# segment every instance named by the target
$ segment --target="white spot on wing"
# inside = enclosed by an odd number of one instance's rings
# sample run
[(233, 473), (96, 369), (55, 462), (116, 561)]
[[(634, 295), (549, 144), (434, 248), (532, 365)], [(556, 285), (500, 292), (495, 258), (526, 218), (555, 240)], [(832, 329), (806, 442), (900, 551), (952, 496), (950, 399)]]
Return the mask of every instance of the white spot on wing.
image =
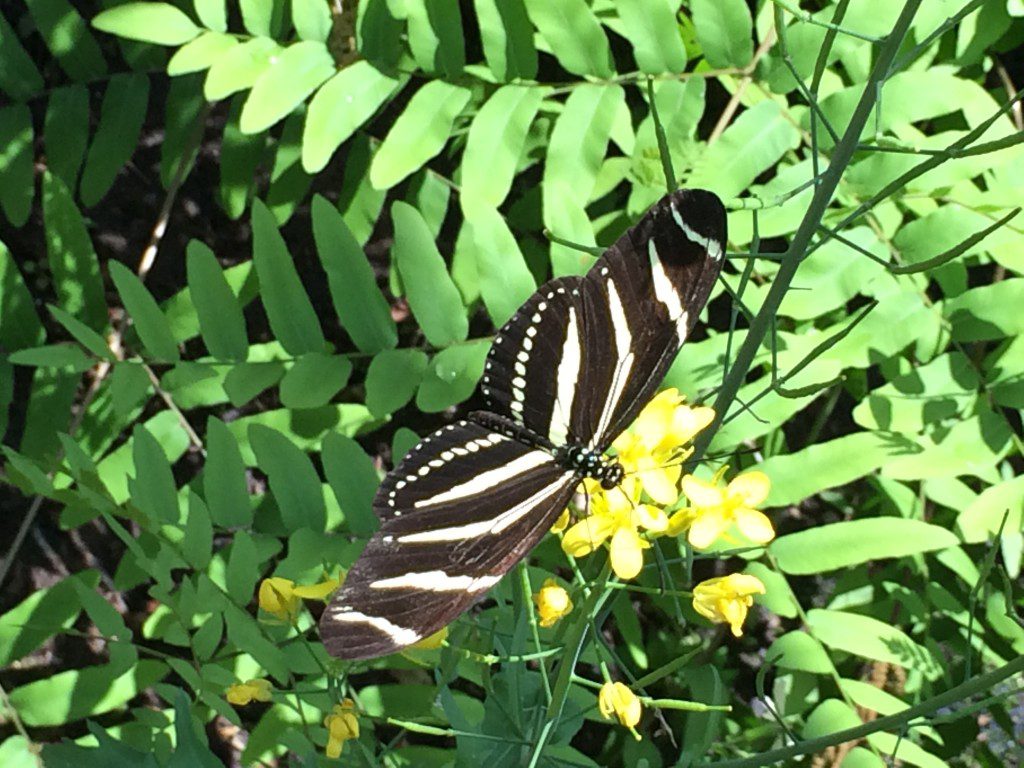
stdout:
[(568, 435), (576, 387), (580, 378), (581, 352), (578, 323), (574, 306), (570, 306), (565, 340), (556, 374), (556, 396), (548, 431), (548, 439), (558, 445), (565, 444)]
[(501, 575), (485, 575), (477, 577), (466, 575), (453, 576), (441, 570), (421, 572), (410, 572), (400, 576), (376, 580), (368, 585), (373, 589), (411, 589), (438, 592), (458, 591), (479, 592), (488, 589), (500, 580)]
[(707, 251), (709, 258), (716, 261), (720, 260), (722, 256), (722, 244), (711, 238), (702, 235), (687, 224), (682, 218), (673, 203), (670, 207), (672, 216), (678, 226), (689, 240), (701, 246)]
[(403, 646), (411, 644), (421, 639), (422, 635), (414, 630), (401, 627), (384, 618), (371, 616), (351, 609), (345, 605), (334, 610), (331, 616), (334, 620), (342, 623), (363, 624), (371, 626), (376, 630), (388, 636), (396, 645)]
[(506, 483), (523, 474), (552, 461), (551, 455), (538, 449), (527, 453), (504, 465), (478, 474), (466, 481), (431, 497), (417, 501), (414, 506), (418, 508), (454, 501), (475, 495), (501, 484)]

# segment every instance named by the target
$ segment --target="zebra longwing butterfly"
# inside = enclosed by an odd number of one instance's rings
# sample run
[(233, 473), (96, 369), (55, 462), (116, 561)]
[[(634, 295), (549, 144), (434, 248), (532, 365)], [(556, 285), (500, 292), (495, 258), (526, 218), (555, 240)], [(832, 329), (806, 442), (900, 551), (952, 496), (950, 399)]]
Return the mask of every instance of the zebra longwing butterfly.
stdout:
[(449, 624), (531, 550), (563, 511), (582, 479), (590, 476), (611, 489), (622, 479), (622, 466), (602, 455), (653, 396), (706, 301), (720, 270), (727, 235), (724, 205), (714, 193), (694, 189), (677, 191), (663, 198), (601, 256), (586, 275), (557, 278), (539, 288), (498, 333), (487, 356), (481, 388), (491, 410), (474, 412), (424, 438), (383, 480), (373, 504), (382, 522), (320, 619), (320, 634), (330, 655), (346, 659), (372, 658), (400, 650)]

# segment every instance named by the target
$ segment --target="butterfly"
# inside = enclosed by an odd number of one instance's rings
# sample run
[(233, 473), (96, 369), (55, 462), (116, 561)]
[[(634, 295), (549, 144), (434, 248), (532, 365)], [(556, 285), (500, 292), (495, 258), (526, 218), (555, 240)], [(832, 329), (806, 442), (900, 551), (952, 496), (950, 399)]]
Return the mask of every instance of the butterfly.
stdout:
[(344, 659), (372, 658), (401, 650), (447, 625), (478, 599), (535, 546), (565, 508), (584, 478), (592, 478), (609, 490), (623, 480), (623, 467), (603, 454), (653, 396), (698, 317), (721, 270), (726, 236), (726, 214), (719, 197), (705, 190), (682, 189), (663, 197), (609, 248), (584, 276), (559, 277), (541, 286), (498, 332), (486, 358), (480, 389), (490, 410), (473, 412), (425, 437), (383, 480), (372, 505), (381, 523), (320, 619), (320, 634), (329, 654)]

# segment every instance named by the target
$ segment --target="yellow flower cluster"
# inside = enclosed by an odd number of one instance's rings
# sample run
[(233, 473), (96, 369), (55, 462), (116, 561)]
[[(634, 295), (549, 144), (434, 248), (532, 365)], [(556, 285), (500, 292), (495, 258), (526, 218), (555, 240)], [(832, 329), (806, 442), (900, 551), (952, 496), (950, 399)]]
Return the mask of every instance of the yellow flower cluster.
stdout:
[(541, 588), (533, 597), (540, 619), (540, 627), (551, 627), (560, 619), (570, 613), (573, 608), (573, 604), (566, 590), (553, 579), (549, 578), (543, 584)]
[(339, 758), (345, 741), (359, 737), (359, 725), (355, 710), (355, 705), (352, 699), (347, 698), (340, 704), (336, 704), (333, 708), (332, 713), (327, 715), (324, 721), (324, 725), (328, 731), (328, 741), (326, 747), (326, 755), (330, 758)]
[(249, 680), (243, 683), (232, 684), (226, 691), (226, 700), (234, 706), (244, 706), (254, 701), (267, 702), (271, 700), (272, 686), (268, 680), (259, 678)]
[(693, 593), (693, 606), (696, 611), (713, 622), (718, 623), (728, 623), (734, 636), (738, 637), (742, 636), (742, 625), (753, 602), (753, 594), (765, 594), (766, 588), (760, 580), (751, 575), (738, 573), (716, 578), (707, 579), (695, 586)]
[(600, 689), (598, 699), (599, 709), (603, 717), (609, 720), (615, 718), (633, 733), (634, 737), (639, 740), (640, 736), (635, 729), (641, 718), (642, 706), (638, 697), (624, 684), (620, 682), (606, 682)]
[(270, 577), (261, 582), (258, 595), (260, 608), (285, 623), (294, 623), (300, 611), (303, 599), (325, 599), (339, 587), (340, 579), (328, 579), (315, 585), (296, 586), (294, 581), (279, 577)]
[[(745, 538), (762, 545), (775, 537), (770, 520), (754, 507), (766, 499), (771, 484), (762, 472), (747, 472), (733, 479), (724, 490), (718, 487), (723, 471), (707, 482), (690, 475), (682, 477), (682, 465), (692, 452), (691, 444), (696, 435), (713, 421), (714, 411), (708, 407), (689, 407), (675, 388), (660, 392), (641, 413), (631, 427), (614, 442), (615, 457), (626, 473), (620, 486), (606, 491), (595, 481), (585, 482), (590, 501), (588, 515), (566, 529), (562, 541), (563, 550), (572, 557), (583, 557), (608, 543), (613, 572), (621, 579), (634, 579), (643, 567), (643, 550), (650, 547), (649, 538), (665, 535), (677, 536), (687, 532), (689, 544), (703, 550), (727, 535), (734, 525)], [(689, 503), (668, 516), (665, 509), (677, 506), (684, 493)], [(566, 528), (568, 517), (561, 517), (555, 527), (556, 531)]]

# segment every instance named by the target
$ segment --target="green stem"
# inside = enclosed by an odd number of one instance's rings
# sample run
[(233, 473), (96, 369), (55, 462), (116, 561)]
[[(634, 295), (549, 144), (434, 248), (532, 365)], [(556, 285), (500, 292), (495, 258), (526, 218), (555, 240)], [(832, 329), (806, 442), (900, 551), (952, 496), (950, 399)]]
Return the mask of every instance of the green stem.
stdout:
[(891, 32), (880, 47), (876, 61), (863, 92), (840, 142), (836, 146), (828, 167), (822, 175), (806, 213), (787, 250), (760, 310), (751, 324), (747, 335), (737, 354), (735, 361), (720, 390), (714, 406), (716, 413), (714, 422), (697, 437), (693, 462), (703, 456), (714, 436), (721, 427), (725, 413), (736, 397), (777, 312), (790, 286), (807, 248), (832, 199), (842, 177), (859, 143), (860, 136), (875, 104), (879, 84), (884, 80), (922, 0), (907, 0)]

